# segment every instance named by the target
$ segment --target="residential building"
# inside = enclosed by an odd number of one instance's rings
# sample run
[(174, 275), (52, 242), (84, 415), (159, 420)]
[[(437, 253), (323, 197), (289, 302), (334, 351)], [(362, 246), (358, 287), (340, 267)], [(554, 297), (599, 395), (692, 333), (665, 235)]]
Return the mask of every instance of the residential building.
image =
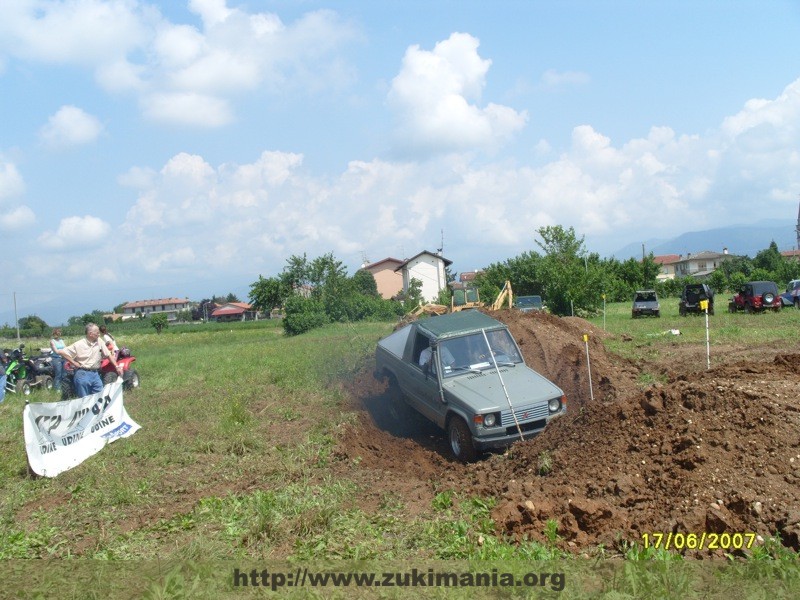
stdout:
[(362, 268), (372, 274), (376, 282), (378, 294), (385, 299), (391, 299), (403, 290), (403, 278), (401, 273), (396, 270), (403, 264), (403, 261), (395, 258), (388, 257), (370, 264), (363, 265)]
[(239, 302), (228, 302), (217, 308), (211, 313), (210, 318), (219, 322), (237, 321), (258, 320), (260, 314), (250, 304)]
[(453, 262), (437, 254), (427, 251), (423, 251), (407, 260), (394, 270), (401, 273), (404, 293), (408, 290), (411, 280), (416, 279), (421, 282), (421, 294), (424, 301), (435, 301), (441, 290), (447, 286), (445, 269)]
[(177, 313), (190, 308), (190, 303), (189, 299), (171, 298), (145, 300), (130, 302), (124, 305), (122, 310), (123, 320), (127, 320), (141, 316), (149, 316), (153, 314), (166, 314), (169, 321), (173, 321), (177, 320)]
[(681, 256), (677, 254), (654, 256), (654, 262), (660, 266), (661, 270), (656, 279), (659, 281), (674, 279), (675, 275), (676, 264), (681, 260)]
[(674, 263), (675, 269), (675, 276), (680, 277), (691, 276), (697, 279), (703, 279), (721, 267), (722, 263), (736, 257), (729, 254), (727, 248), (724, 248), (722, 253), (710, 251), (704, 251), (694, 254), (689, 254)]

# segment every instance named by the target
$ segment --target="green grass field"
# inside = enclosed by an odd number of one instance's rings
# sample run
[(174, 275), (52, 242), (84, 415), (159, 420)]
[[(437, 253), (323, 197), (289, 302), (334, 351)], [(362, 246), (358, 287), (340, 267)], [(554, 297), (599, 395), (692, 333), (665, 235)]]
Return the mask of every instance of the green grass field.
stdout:
[[(285, 338), (279, 322), (263, 321), (258, 323), (170, 328), (160, 335), (145, 330), (118, 335), (120, 343), (133, 349), (143, 386), (125, 395), (126, 409), (143, 428), (130, 438), (115, 442), (77, 467), (52, 479), (28, 477), (22, 430), (23, 399), (9, 394), (0, 406), (0, 559), (70, 559), (171, 561), (346, 560), (528, 561), (566, 558), (551, 544), (528, 541), (512, 543), (497, 536), (489, 514), (495, 498), (465, 497), (457, 488), (441, 492), (425, 513), (409, 518), (397, 497), (387, 497), (376, 511), (363, 511), (350, 502), (361, 483), (334, 476), (331, 467), (336, 439), (343, 426), (357, 421), (340, 385), (371, 361), (377, 339), (391, 331), (393, 323), (334, 324), (298, 337)], [(676, 344), (705, 344), (705, 318), (677, 316), (677, 301), (665, 301), (661, 319), (631, 320), (629, 303), (608, 305), (605, 317), (593, 317), (592, 324), (614, 334), (606, 342), (610, 350), (639, 360)], [(800, 311), (788, 310), (780, 314), (748, 315), (719, 312), (711, 318), (712, 345), (778, 342), (795, 348)], [(798, 557), (777, 547), (766, 558), (785, 558), (795, 562)], [(51, 394), (38, 390), (30, 397), (32, 402), (53, 400)], [(660, 334), (674, 327), (683, 331), (678, 339)], [(596, 559), (610, 557), (603, 548), (590, 552)], [(652, 558), (633, 549), (627, 558)], [(46, 340), (30, 340), (30, 349), (46, 345)], [(635, 343), (620, 342), (620, 333), (629, 336)]]

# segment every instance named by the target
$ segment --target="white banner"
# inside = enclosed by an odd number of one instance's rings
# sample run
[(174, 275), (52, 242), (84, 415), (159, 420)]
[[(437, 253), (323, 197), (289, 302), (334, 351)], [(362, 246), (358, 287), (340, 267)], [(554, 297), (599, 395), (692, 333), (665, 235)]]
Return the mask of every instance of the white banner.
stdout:
[(26, 404), (23, 413), (24, 436), (29, 465), (36, 474), (47, 477), (53, 477), (76, 466), (99, 451), (107, 444), (121, 438), (130, 436), (141, 427), (128, 416), (123, 404), (122, 379), (117, 382), (105, 385), (103, 392), (81, 398), (65, 401)]

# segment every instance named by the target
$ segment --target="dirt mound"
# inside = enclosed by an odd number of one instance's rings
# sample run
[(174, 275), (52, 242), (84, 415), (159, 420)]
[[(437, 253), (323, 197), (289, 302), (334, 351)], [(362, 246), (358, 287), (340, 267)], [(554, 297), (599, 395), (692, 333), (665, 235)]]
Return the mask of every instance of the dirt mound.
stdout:
[[(642, 389), (636, 382), (636, 366), (606, 354), (600, 340), (606, 334), (581, 319), (564, 319), (545, 314), (501, 311), (489, 314), (508, 324), (529, 365), (558, 384), (569, 397), (569, 410), (536, 438), (514, 445), (509, 453), (492, 455), (480, 462), (466, 466), (450, 461), (442, 432), (420, 418), (397, 427), (385, 414), (386, 390), (366, 372), (348, 383), (349, 392), (364, 411), (359, 425), (342, 438), (339, 451), (351, 463), (357, 458), (374, 497), (391, 492), (401, 494), (411, 506), (423, 507), (438, 489), (453, 488), (467, 495), (479, 494), (499, 499), (493, 514), (499, 535), (545, 541), (547, 521), (555, 521), (564, 548), (580, 553), (598, 545), (623, 550), (629, 542), (642, 542), (643, 533), (753, 533), (767, 537), (779, 532), (785, 544), (800, 549), (800, 436), (800, 355), (772, 353), (773, 360), (742, 361), (702, 371), (672, 376), (669, 383)], [(584, 334), (588, 334), (594, 401), (589, 400), (589, 381)]]
[[(633, 365), (617, 357), (609, 357), (600, 341), (609, 334), (595, 327), (586, 320), (574, 317), (562, 318), (541, 312), (522, 313), (518, 311), (485, 311), (490, 316), (507, 324), (518, 344), (528, 365), (556, 383), (567, 394), (569, 411), (578, 409), (591, 399), (589, 380), (591, 375), (591, 388), (594, 397), (612, 400), (629, 394), (637, 389), (636, 382), (638, 371)], [(584, 336), (588, 336), (588, 361)]]

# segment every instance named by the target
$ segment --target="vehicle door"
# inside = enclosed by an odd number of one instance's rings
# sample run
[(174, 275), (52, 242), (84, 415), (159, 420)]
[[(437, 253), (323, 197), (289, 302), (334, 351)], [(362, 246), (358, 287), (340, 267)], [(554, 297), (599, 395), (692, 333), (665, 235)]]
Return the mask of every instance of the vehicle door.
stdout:
[(407, 391), (410, 402), (414, 408), (431, 420), (439, 423), (439, 407), (442, 403), (438, 375), (438, 349), (431, 345), (431, 339), (418, 331), (414, 344), (414, 350), (412, 354), (413, 362), (409, 367), (412, 372), (409, 378)]

